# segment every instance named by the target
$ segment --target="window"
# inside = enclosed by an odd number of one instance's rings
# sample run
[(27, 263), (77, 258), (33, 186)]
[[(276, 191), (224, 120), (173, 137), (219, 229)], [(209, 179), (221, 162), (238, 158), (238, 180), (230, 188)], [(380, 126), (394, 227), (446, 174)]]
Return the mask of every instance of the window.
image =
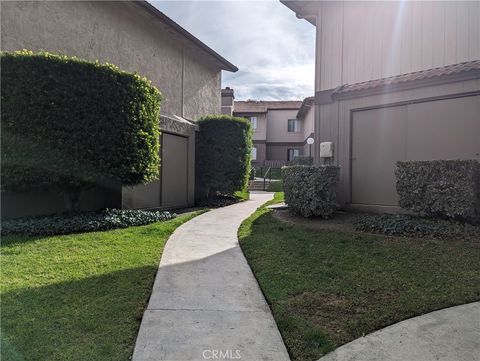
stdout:
[(253, 147), (252, 150), (251, 156), (252, 154), (252, 160), (255, 160), (253, 161), (257, 160), (257, 147)]
[(288, 161), (292, 161), (294, 158), (299, 156), (300, 154), (300, 150), (296, 148), (292, 148), (287, 150), (287, 159)]
[(300, 130), (300, 122), (296, 119), (288, 119), (288, 132), (299, 132)]
[(255, 116), (251, 116), (253, 117), (249, 117), (253, 130), (256, 130), (257, 128), (257, 117)]

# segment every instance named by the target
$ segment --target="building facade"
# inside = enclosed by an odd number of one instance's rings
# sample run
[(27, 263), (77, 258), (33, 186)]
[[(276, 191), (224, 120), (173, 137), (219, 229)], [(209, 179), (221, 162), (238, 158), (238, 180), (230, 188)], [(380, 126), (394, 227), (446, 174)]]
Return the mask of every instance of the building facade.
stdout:
[(251, 121), (253, 132), (253, 141), (252, 162), (253, 166), (269, 166), (280, 167), (299, 156), (308, 156), (309, 147), (306, 146), (306, 139), (313, 136), (313, 110), (311, 106), (314, 98), (307, 98), (304, 102), (300, 101), (234, 101), (234, 93), (232, 89), (222, 89), (222, 101), (224, 113), (229, 115), (230, 109), (233, 116), (244, 117)]
[[(160, 126), (162, 131), (161, 140), (161, 176), (158, 181), (130, 188), (116, 189), (95, 189), (82, 195), (80, 208), (87, 210), (109, 207), (138, 208), (172, 208), (190, 206), (194, 203), (195, 120), (204, 115), (221, 113), (221, 70), (236, 71), (236, 67), (182, 28), (153, 6), (144, 1), (11, 1), (1, 3), (1, 51), (23, 50), (45, 51), (73, 56), (92, 61), (109, 62), (128, 72), (136, 72), (149, 79), (162, 93)], [(3, 195), (2, 200), (2, 215), (7, 216), (28, 215), (29, 210), (34, 214), (56, 213), (63, 210), (65, 201), (58, 192), (23, 195)]]
[[(359, 208), (386, 211), (399, 211), (394, 172), (396, 162), (404, 160), (461, 159), (480, 159), (480, 63), (480, 3), (456, 1), (446, 2), (423, 2), (403, 1), (399, 2), (311, 1), (281, 1), (300, 17), (316, 26), (315, 95), (315, 147), (316, 161), (321, 164), (334, 164), (340, 166), (340, 198), (343, 203)], [(333, 153), (331, 157), (320, 157), (321, 142), (333, 142)]]

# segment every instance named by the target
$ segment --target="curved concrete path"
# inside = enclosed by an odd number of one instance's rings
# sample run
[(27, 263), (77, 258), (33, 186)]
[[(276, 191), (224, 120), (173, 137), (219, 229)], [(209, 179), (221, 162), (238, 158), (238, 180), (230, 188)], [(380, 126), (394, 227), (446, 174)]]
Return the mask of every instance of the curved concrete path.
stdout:
[(326, 356), (322, 357), (319, 361), (469, 361), (480, 360), (480, 302), (467, 304), (440, 310), (406, 320), (395, 324), (344, 345)]
[(272, 193), (257, 192), (251, 194), (251, 200), (211, 211), (201, 215), (180, 226), (169, 239), (164, 250), (149, 303), (143, 317), (133, 356), (134, 361), (161, 360), (176, 361), (234, 359), (245, 361), (287, 361), (289, 357), (269, 308), (244, 256), (239, 246), (237, 235), (237, 231), (242, 221), (250, 215), (261, 205), (272, 198)]

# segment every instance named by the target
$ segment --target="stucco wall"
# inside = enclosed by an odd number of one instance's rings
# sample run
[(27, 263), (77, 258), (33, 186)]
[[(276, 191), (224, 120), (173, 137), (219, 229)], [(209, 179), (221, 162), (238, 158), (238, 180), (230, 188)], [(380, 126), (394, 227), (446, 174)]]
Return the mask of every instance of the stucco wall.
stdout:
[(267, 116), (267, 132), (266, 134), (267, 142), (303, 142), (303, 130), (301, 125), (299, 132), (288, 133), (288, 119), (295, 119), (299, 109), (294, 109), (292, 110), (269, 110)]
[(257, 127), (258, 128), (253, 131), (253, 140), (266, 140), (267, 134), (267, 121), (266, 114), (256, 114), (257, 118)]
[(267, 156), (266, 160), (284, 161), (288, 161), (288, 149), (299, 149), (299, 155), (304, 155), (303, 150), (303, 143), (276, 143), (278, 144), (272, 143), (268, 143), (267, 146), (267, 150), (266, 154)]
[(55, 1), (23, 2), (1, 2), (1, 40), (2, 50), (7, 51), (26, 49), (36, 51), (42, 50), (76, 56), (92, 61), (109, 62), (119, 66), (123, 70), (137, 72), (151, 80), (163, 93), (162, 113), (184, 116), (195, 120), (199, 116), (211, 113), (220, 113), (220, 89), (221, 70), (208, 62), (206, 54), (201, 51), (192, 50), (183, 44), (181, 37), (137, 6), (127, 2), (94, 1), (90, 2), (71, 1), (59, 2)]
[(237, 117), (242, 117), (249, 118), (253, 116), (257, 116), (257, 129), (253, 129), (252, 138), (254, 140), (266, 140), (267, 134), (267, 121), (266, 114), (264, 113), (235, 113), (236, 118)]
[(253, 145), (253, 146), (257, 148), (257, 158), (256, 160), (252, 160), (252, 163), (255, 165), (263, 165), (266, 159), (266, 144), (263, 142), (255, 142), (254, 140)]
[(221, 73), (219, 69), (204, 59), (195, 51), (191, 49), (185, 49), (185, 66), (184, 89), (184, 117), (195, 120), (204, 115), (211, 114), (221, 114)]

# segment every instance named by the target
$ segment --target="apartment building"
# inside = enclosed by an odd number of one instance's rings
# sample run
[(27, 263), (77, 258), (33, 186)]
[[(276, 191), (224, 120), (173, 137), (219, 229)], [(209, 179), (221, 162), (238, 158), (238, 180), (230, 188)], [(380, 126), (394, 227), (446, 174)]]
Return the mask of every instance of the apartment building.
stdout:
[[(159, 179), (144, 185), (110, 189), (96, 187), (82, 194), (80, 204), (81, 210), (93, 210), (107, 207), (131, 209), (146, 208), (172, 208), (192, 206), (194, 202), (195, 156), (195, 121), (205, 115), (220, 112), (221, 71), (238, 71), (235, 66), (184, 29), (146, 1), (2, 1), (0, 5), (1, 11), (1, 50), (12, 52), (18, 50), (46, 51), (73, 56), (92, 61), (109, 62), (128, 72), (137, 72), (151, 80), (162, 92), (161, 116), (159, 120), (161, 131), (161, 166)], [(66, 202), (62, 194), (54, 191), (25, 194), (2, 194), (2, 217), (15, 217), (63, 212)]]
[[(340, 168), (340, 181), (339, 194), (341, 202), (356, 208), (387, 211), (398, 211), (398, 198), (395, 186), (395, 169), (397, 160), (480, 159), (480, 1), (281, 1), (301, 18), (316, 26), (315, 87), (315, 150), (317, 164), (337, 164)], [(320, 151), (320, 145), (323, 141), (334, 147), (324, 158)]]
[(270, 165), (279, 167), (299, 156), (308, 156), (309, 147), (307, 145), (307, 139), (313, 135), (313, 98), (308, 98), (303, 101), (234, 101), (234, 89), (227, 88), (222, 90), (222, 113), (227, 114), (232, 114), (239, 117), (244, 117), (250, 120), (253, 130), (253, 139), (252, 164), (257, 166)]

